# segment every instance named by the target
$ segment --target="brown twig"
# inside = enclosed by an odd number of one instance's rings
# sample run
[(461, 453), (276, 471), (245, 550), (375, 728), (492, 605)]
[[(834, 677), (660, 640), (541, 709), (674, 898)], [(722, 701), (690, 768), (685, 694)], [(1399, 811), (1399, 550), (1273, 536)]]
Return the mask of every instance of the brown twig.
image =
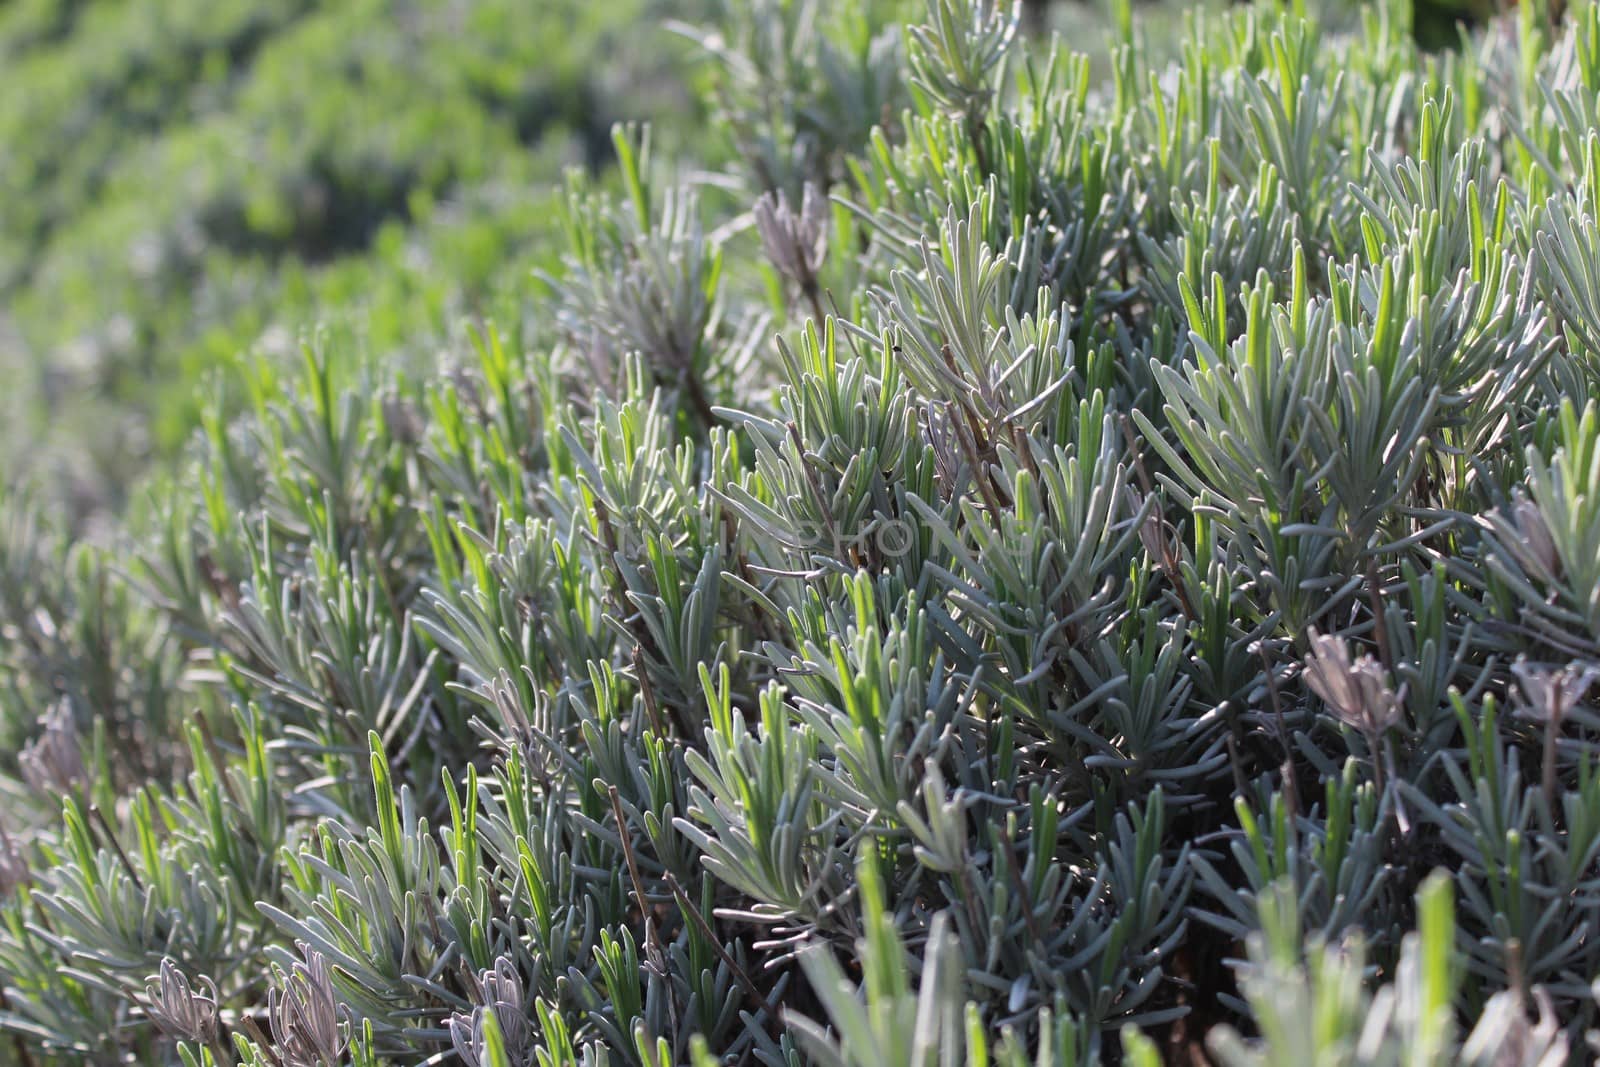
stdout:
[(99, 828), (136, 888), (142, 892), (144, 887), (128, 857), (104, 815), (98, 806), (91, 804), (89, 808), (90, 818)]
[(626, 820), (617, 787), (608, 784), (607, 788), (617, 827), (625, 862), (629, 872), (641, 917), (647, 932), (647, 951), (663, 959), (659, 942), (659, 934), (652, 922), (650, 906), (643, 885)]
[(1380, 659), (1385, 669), (1392, 675), (1394, 671), (1394, 662), (1382, 599), (1381, 584), (1376, 559), (1370, 556), (1366, 562), (1365, 575), (1368, 596), (1374, 621), (1374, 637)]
[(694, 905), (671, 871), (664, 871), (665, 879), (684, 913), (689, 916), (742, 987), (752, 1011), (766, 1010), (767, 1005), (758, 988), (750, 977), (725, 948), (706, 919)]
[[(35, 1062), (24, 1038), (20, 1033), (13, 1031), (12, 1036), (12, 1042), (20, 1067), (35, 1067)], [(0, 986), (0, 1011), (11, 1014), (12, 1008), (3, 986)]]
[[(635, 661), (642, 693), (649, 685), (643, 661), (644, 654), (656, 654), (656, 647), (647, 627), (635, 622), (635, 612), (631, 610), (627, 591), (617, 560), (620, 549), (608, 506), (596, 493), (593, 498), (593, 508), (599, 525), (601, 543), (605, 552), (608, 574), (608, 592), (615, 605), (618, 619), (635, 641)], [(674, 715), (686, 741), (692, 741), (692, 733), (681, 709), (674, 706)], [(653, 698), (653, 689), (646, 698), (647, 702)]]
[(807, 452), (796, 423), (791, 420), (786, 423), (786, 429), (795, 447), (805, 482), (815, 501), (836, 551), (843, 548), (843, 541), (832, 516), (830, 504), (815, 477), (806, 458)]
[(246, 1035), (270, 1061), (276, 1067), (283, 1067), (282, 1061), (278, 1056), (272, 1044), (262, 1032), (260, 1027), (250, 1015), (245, 1014), (240, 1016), (240, 1028), (246, 1031)]
[(665, 741), (668, 737), (664, 723), (661, 718), (653, 685), (650, 681), (644, 662), (641, 648), (635, 644), (631, 658), (640, 692), (651, 727), (657, 736)]
[(1155, 492), (1153, 482), (1144, 464), (1142, 453), (1137, 444), (1137, 438), (1131, 426), (1131, 419), (1126, 413), (1118, 420), (1131, 457), (1135, 474), (1146, 496), (1153, 496)]
[[(720, 517), (727, 543), (727, 550), (736, 567), (740, 578), (753, 588), (758, 588), (755, 576), (751, 571), (747, 554), (738, 545), (739, 530), (732, 510), (723, 508)], [(771, 637), (766, 614), (758, 601), (750, 603), (751, 624), (756, 637), (763, 640)]]
[(990, 474), (987, 467), (979, 457), (976, 444), (968, 435), (969, 431), (955, 415), (954, 405), (947, 402), (947, 406), (950, 410), (950, 421), (952, 429), (965, 458), (972, 469), (973, 478), (979, 493), (983, 498), (997, 532), (1002, 530), (1002, 509), (990, 481)]
[(1554, 813), (1558, 782), (1558, 766), (1557, 759), (1561, 717), (1557, 714), (1546, 721), (1543, 742), (1541, 777), (1541, 790), (1547, 807)]
[(981, 175), (988, 176), (994, 173), (987, 144), (988, 124), (981, 114), (969, 110), (965, 123), (967, 133)]
[(821, 294), (816, 278), (808, 274), (801, 282), (801, 290), (808, 302), (815, 319), (819, 333), (824, 330), (827, 318), (821, 302)]
[(1257, 651), (1263, 663), (1267, 690), (1276, 722), (1277, 730), (1284, 755), (1284, 762), (1282, 770), (1289, 799), (1291, 820), (1296, 816), (1300, 796), (1293, 754), (1289, 744), (1289, 737), (1273, 667), (1263, 643), (1257, 642)]
[(245, 807), (240, 801), (227, 770), (228, 764), (210, 728), (206, 715), (202, 713), (195, 716), (196, 725), (204, 747), (217, 769), (217, 776), (223, 789), (234, 804), (242, 809)]
[(691, 405), (704, 428), (708, 431), (719, 425), (721, 421), (715, 413), (699, 379), (691, 367), (685, 366), (680, 375), (680, 384), (688, 395)]
[(1007, 848), (1007, 866), (1014, 880), (1023, 906), (1025, 922), (1030, 936), (1036, 944), (1042, 942), (1042, 934), (1037, 925), (1034, 913), (1034, 902), (1032, 894), (1027, 885), (1017, 858), (1016, 844), (1010, 828), (1006, 826), (1003, 830), (1003, 835)]
[(1234, 721), (1225, 737), (1225, 741), (1229, 756), (1229, 760), (1234, 781), (1235, 795), (1239, 797), (1247, 796), (1247, 789), (1240, 761), (1238, 746), (1238, 734), (1237, 723)]

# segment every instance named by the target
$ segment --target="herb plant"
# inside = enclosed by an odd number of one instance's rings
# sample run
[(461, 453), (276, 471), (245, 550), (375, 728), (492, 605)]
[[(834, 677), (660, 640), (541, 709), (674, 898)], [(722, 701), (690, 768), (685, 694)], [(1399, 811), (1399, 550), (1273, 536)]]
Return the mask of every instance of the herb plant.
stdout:
[(69, 543), (19, 488), (0, 505), (1, 1030), (14, 1063), (619, 1065), (794, 1064), (1564, 1064), (1591, 1055), (1600, 940), (1600, 7), (1530, 2), (1439, 53), (1418, 48), (1404, 0), (1328, 20), (1267, 4), (1192, 11), (1170, 63), (1125, 4), (1101, 63), (1020, 31), (1016, 6), (996, 0), (740, 0), (683, 26), (725, 167), (710, 178), (629, 125), (614, 130), (615, 185), (573, 176), (561, 197), (562, 262), (526, 282), (526, 315), (477, 330), (443, 366), (425, 371), (312, 334), (298, 370), (257, 376), (240, 417), (210, 409), (181, 475), (156, 484), (107, 549)]

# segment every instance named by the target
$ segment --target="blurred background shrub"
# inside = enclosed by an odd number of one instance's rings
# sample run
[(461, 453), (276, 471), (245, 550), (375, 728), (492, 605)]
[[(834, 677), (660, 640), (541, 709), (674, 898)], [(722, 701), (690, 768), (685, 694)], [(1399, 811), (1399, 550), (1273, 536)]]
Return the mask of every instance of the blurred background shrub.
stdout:
[(609, 125), (623, 114), (665, 120), (685, 106), (669, 75), (671, 38), (637, 31), (663, 14), (657, 0), (519, 2), (515, 0), (272, 0), (14, 0), (0, 7), (0, 344), (0, 365), (12, 382), (4, 450), (9, 470), (32, 475), (78, 512), (119, 507), (131, 475), (187, 439), (213, 369), (237, 367), (245, 354), (295, 350), (302, 328), (319, 322), (379, 351), (432, 355), (463, 320), (486, 313), (507, 281), (523, 281), (553, 220), (550, 191), (564, 166), (598, 167), (609, 150)]

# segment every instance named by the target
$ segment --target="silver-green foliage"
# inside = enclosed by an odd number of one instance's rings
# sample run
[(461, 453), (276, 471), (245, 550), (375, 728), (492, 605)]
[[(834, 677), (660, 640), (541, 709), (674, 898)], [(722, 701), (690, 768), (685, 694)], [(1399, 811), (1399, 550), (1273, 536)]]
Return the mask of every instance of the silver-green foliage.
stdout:
[(1011, 4), (980, 0), (860, 6), (747, 0), (695, 31), (730, 168), (714, 182), (651, 154), (642, 130), (618, 129), (616, 186), (574, 177), (566, 202), (564, 269), (539, 280), (527, 321), (487, 329), (450, 366), (422, 376), (313, 342), (298, 372), (261, 375), (239, 420), (208, 416), (187, 467), (106, 551), (69, 546), (10, 490), (0, 509), (0, 1032), (32, 1063), (613, 1065), (1154, 1063), (1207, 1048), (1229, 1064), (1567, 1063), (1585, 1053), (1600, 965), (1600, 414), (1600, 9), (1533, 4), (1442, 55), (1417, 50), (1401, 0), (1379, 4), (1341, 33), (1270, 5), (1194, 12), (1168, 67), (1131, 16), (1121, 23), (1103, 85), (1088, 58), (1020, 33)]

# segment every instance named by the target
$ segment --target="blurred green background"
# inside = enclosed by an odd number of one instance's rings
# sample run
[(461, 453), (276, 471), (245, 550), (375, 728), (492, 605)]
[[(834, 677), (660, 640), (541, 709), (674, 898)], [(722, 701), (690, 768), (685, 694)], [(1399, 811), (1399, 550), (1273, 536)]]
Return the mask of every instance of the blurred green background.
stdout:
[(30, 479), (77, 512), (120, 508), (133, 475), (180, 445), (192, 427), (203, 391), (252, 356), (293, 352), (307, 326), (320, 323), (347, 343), (428, 358), (471, 318), (490, 313), (524, 281), (553, 222), (548, 203), (562, 168), (603, 166), (611, 121), (623, 116), (668, 117), (685, 107), (668, 34), (646, 32), (662, 5), (645, 0), (268, 0), (0, 0), (0, 370), (6, 377), (0, 451), (9, 480)]
[[(473, 320), (531, 315), (529, 273), (540, 266), (564, 167), (605, 171), (613, 120), (648, 118), (669, 143), (695, 140), (703, 122), (691, 103), (689, 49), (663, 25), (668, 17), (708, 18), (710, 0), (118, 0), (0, 0), (0, 375), (0, 461), (7, 482), (32, 481), (77, 520), (122, 511), (141, 471), (177, 453), (209, 393), (280, 366), (315, 326), (339, 343), (428, 366)], [(1059, 0), (1032, 4), (1031, 22), (1088, 46), (1105, 17), (1100, 6)], [(1419, 11), (1419, 35), (1448, 40), (1457, 15), (1482, 16), (1474, 0), (1440, 0)], [(1143, 26), (1176, 34), (1182, 3), (1141, 4)], [(715, 148), (692, 143), (693, 154), (715, 163)]]

